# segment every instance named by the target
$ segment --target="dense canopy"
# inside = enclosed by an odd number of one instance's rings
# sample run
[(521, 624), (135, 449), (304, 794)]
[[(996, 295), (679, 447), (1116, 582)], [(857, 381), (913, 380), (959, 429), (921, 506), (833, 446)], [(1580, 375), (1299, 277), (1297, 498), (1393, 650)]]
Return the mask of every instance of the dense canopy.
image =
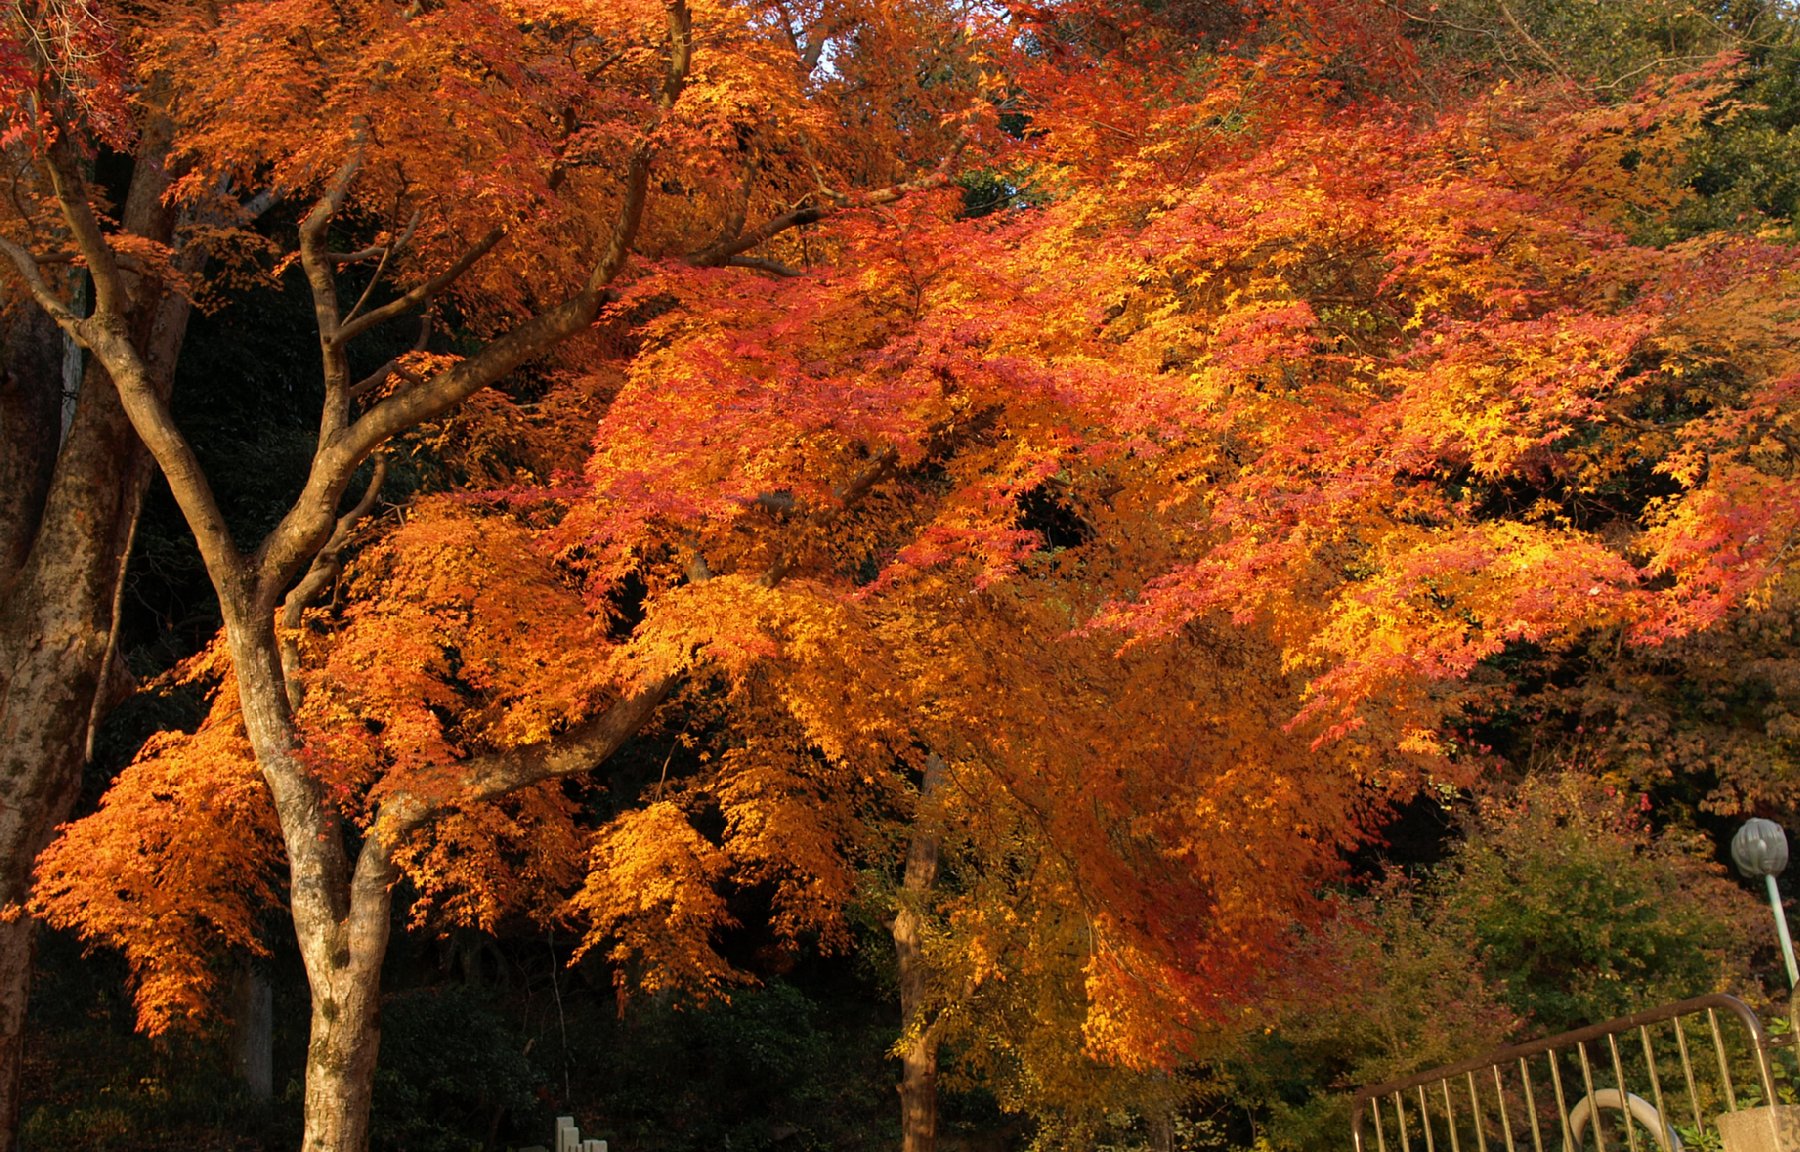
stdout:
[[(280, 972), (310, 1014), (291, 1118), (308, 1150), (427, 1146), (383, 1118), (411, 1049), (382, 1041), (383, 1006), (405, 1005), (425, 940), (507, 955), (547, 938), (563, 1062), (537, 1099), (625, 1124), (572, 1087), (563, 980), (598, 978), (622, 1013), (762, 1003), (795, 967), (880, 970), (906, 1152), (934, 1152), (943, 1093), (1030, 1118), (1037, 1146), (1098, 1147), (1105, 1125), (1138, 1125), (1158, 1147), (1315, 1147), (1343, 1088), (1529, 1030), (1727, 984), (1754, 998), (1761, 957), (1719, 948), (1751, 906), (1709, 860), (1720, 817), (1794, 810), (1790, 549), (1800, 529), (1800, 373), (1793, 227), (1794, 20), (1779, 3), (1508, 6), (1315, 0), (1044, 4), (750, 0), (244, 0), (123, 5), (21, 3), (0, 46), (11, 192), (0, 212), (7, 329), (0, 423), (19, 447), (1, 508), (0, 823), (13, 984), (0, 990), (0, 1113), (18, 1113), (31, 922), (124, 957), (138, 1027), (164, 1045), (207, 1044), (255, 1015), (232, 992)], [(1568, 894), (1532, 847), (1565, 850), (1670, 909), (1665, 917), (1530, 956), (1546, 912), (1507, 884)], [(508, 1103), (447, 1142), (499, 1147), (530, 1106)], [(1462, 819), (1405, 860), (1407, 821), (1440, 808)], [(159, 595), (182, 611), (134, 648), (130, 628)], [(1466, 995), (1407, 1000), (1473, 970)], [(513, 1074), (483, 1062), (481, 1100)]]

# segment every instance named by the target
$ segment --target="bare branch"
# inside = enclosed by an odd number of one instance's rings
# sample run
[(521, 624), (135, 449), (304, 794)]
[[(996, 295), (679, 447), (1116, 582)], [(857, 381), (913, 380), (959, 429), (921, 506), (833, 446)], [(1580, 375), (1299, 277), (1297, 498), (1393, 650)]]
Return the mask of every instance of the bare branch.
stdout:
[(346, 320), (351, 320), (358, 316), (367, 304), (385, 272), (392, 254), (392, 249), (385, 249), (381, 254), (378, 263), (358, 299), (346, 315)]
[(201, 463), (173, 418), (131, 336), (126, 318), (118, 313), (97, 310), (94, 315), (64, 327), (99, 360), (113, 382), (130, 423), (157, 462), (193, 534), (229, 622), (235, 609), (242, 607), (247, 590), (245, 566)]
[(342, 555), (357, 524), (374, 509), (386, 476), (387, 462), (385, 456), (377, 454), (374, 459), (373, 472), (363, 495), (356, 505), (340, 517), (328, 541), (315, 557), (305, 576), (290, 590), (283, 603), (280, 618), (281, 664), (291, 710), (298, 711), (303, 701), (304, 687), (300, 667), (297, 633), (302, 621), (304, 610), (341, 578), (343, 564)]
[(736, 263), (735, 258), (788, 230), (817, 222), (836, 212), (851, 208), (879, 206), (894, 203), (912, 194), (948, 186), (952, 168), (963, 147), (960, 141), (932, 173), (917, 179), (858, 194), (831, 194), (832, 202), (795, 208), (727, 241), (716, 244), (689, 257), (689, 263), (702, 267), (713, 267)]
[(829, 37), (822, 26), (815, 26), (810, 35), (810, 39), (802, 53), (800, 63), (804, 74), (810, 75), (817, 69), (826, 43)]
[(384, 261), (392, 255), (404, 249), (410, 242), (422, 221), (422, 211), (415, 210), (408, 224), (399, 237), (386, 244), (374, 245), (349, 253), (333, 252), (327, 253), (327, 258), (335, 264), (341, 265), (366, 261), (372, 259), (380, 259)]
[[(401, 369), (402, 357), (396, 356), (387, 361), (352, 387), (350, 394), (352, 400), (359, 400), (380, 387), (396, 372), (400, 372), (416, 384), (422, 381)], [(420, 332), (412, 347), (412, 352), (423, 352), (427, 346), (432, 324), (431, 312), (427, 311), (420, 316)]]
[(595, 769), (644, 726), (657, 708), (671, 695), (681, 680), (677, 675), (663, 676), (618, 700), (587, 721), (548, 740), (518, 748), (472, 756), (457, 766), (463, 783), (461, 803), (491, 800), (541, 781), (578, 775)]
[(247, 222), (256, 220), (283, 199), (283, 194), (278, 188), (268, 188), (240, 205)]
[(4, 253), (11, 262), (36, 302), (60, 327), (71, 331), (80, 319), (46, 282), (39, 268), (39, 262), (29, 251), (5, 237), (0, 237), (0, 253)]
[(803, 271), (785, 263), (769, 258), (742, 256), (734, 256), (725, 261), (726, 266), (747, 268), (768, 273), (782, 278), (795, 278), (805, 275)]
[(304, 218), (299, 229), (300, 259), (313, 299), (324, 377), (325, 395), (319, 436), (322, 442), (332, 438), (348, 421), (350, 380), (349, 363), (337, 338), (341, 319), (334, 269), (325, 248), (325, 237), (331, 220), (341, 209), (362, 163), (361, 143), (363, 134), (359, 129), (357, 145)]
[[(625, 194), (608, 246), (589, 276), (588, 287), (589, 292), (603, 292), (623, 268), (639, 230), (646, 201), (652, 156), (651, 132), (646, 132), (634, 149), (628, 162)], [(658, 100), (659, 124), (671, 113), (685, 86), (692, 60), (691, 14), (685, 0), (664, 0), (668, 32), (668, 51), (663, 82)]]
[(507, 235), (504, 228), (497, 227), (491, 230), (443, 272), (416, 286), (394, 300), (342, 325), (335, 334), (333, 344), (340, 349), (357, 336), (387, 321), (404, 315), (424, 305), (456, 281), (497, 245)]
[(1568, 82), (1569, 78), (1558, 58), (1551, 53), (1522, 23), (1505, 0), (1498, 0), (1498, 5), (1508, 22), (1526, 43), (1558, 78)]
[(798, 507), (798, 500), (791, 491), (783, 489), (760, 493), (751, 503), (778, 519), (785, 519)]
[(839, 505), (838, 511), (846, 510), (859, 502), (879, 483), (892, 475), (898, 463), (898, 452), (890, 446), (883, 449), (874, 456), (870, 466), (843, 486), (834, 490)]
[(86, 192), (85, 182), (70, 154), (67, 140), (60, 137), (48, 148), (47, 165), (56, 199), (77, 246), (87, 263), (94, 290), (94, 310), (96, 314), (106, 313), (122, 315), (128, 304), (128, 294), (120, 273), (116, 255), (106, 240)]

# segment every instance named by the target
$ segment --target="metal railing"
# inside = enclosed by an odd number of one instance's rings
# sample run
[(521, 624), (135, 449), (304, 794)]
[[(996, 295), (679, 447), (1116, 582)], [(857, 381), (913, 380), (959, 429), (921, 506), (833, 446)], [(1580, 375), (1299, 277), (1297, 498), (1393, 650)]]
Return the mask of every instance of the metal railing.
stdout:
[(1791, 1037), (1772, 1037), (1749, 1006), (1732, 996), (1715, 994), (1674, 1003), (1363, 1089), (1355, 1098), (1351, 1125), (1355, 1152), (1485, 1152), (1490, 1149), (1541, 1152), (1681, 1152), (1713, 1143), (1718, 1113), (1776, 1101), (1774, 1053), (1791, 1044)]

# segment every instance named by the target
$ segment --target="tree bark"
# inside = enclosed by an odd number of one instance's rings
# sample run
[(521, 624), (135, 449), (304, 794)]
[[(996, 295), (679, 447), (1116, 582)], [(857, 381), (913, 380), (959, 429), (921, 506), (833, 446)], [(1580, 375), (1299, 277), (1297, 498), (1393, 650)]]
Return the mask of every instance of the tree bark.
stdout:
[(311, 986), (311, 1025), (305, 1076), (303, 1152), (338, 1152), (368, 1148), (373, 1085), (379, 1048), (380, 968), (386, 945), (389, 909), (385, 884), (379, 900), (363, 902), (343, 924), (297, 923)]
[[(12, 582), (0, 614), (0, 908), (17, 910), (27, 897), (34, 860), (69, 813), (79, 788), (91, 722), (116, 701), (106, 669), (114, 635), (114, 604), (133, 521), (150, 476), (109, 384), (94, 371), (84, 386), (29, 555)], [(18, 1080), (31, 957), (31, 921), (19, 914), (0, 927), (0, 1152), (11, 1148), (18, 1117)]]
[[(93, 727), (121, 694), (111, 655), (116, 636), (117, 596), (139, 509), (153, 471), (107, 374), (96, 361), (87, 366), (66, 437), (59, 442), (63, 386), (60, 339), (38, 349), (35, 341), (9, 346), (0, 378), (0, 428), (8, 437), (0, 471), (0, 915), (17, 912), (28, 894), (34, 860), (68, 814), (78, 791)], [(20, 913), (0, 922), (0, 1152), (13, 1149), (20, 1115), (20, 1077), (32, 952), (33, 923)], [(136, 299), (126, 320), (144, 353), (147, 385), (166, 401), (190, 306), (179, 297), (148, 286)], [(161, 198), (168, 181), (157, 146), (165, 139), (151, 129), (126, 198), (125, 223), (140, 234), (166, 241), (174, 222)]]
[(935, 883), (941, 848), (941, 830), (937, 804), (945, 768), (942, 760), (934, 752), (928, 756), (907, 854), (899, 903), (891, 929), (897, 953), (903, 1035), (900, 1051), (903, 1075), (899, 1087), (902, 1127), (902, 1152), (935, 1152), (937, 1143), (938, 1063), (939, 1030), (936, 1021), (928, 1019), (925, 1006), (929, 975), (922, 948), (923, 906)]
[(390, 931), (391, 887), (398, 875), (380, 825), (370, 828), (351, 868), (340, 820), (299, 757), (299, 740), (289, 707), (271, 606), (253, 596), (241, 581), (219, 580), (222, 607), (248, 735), (277, 809), (290, 865), (290, 908), (311, 997), (302, 1148), (306, 1152), (360, 1152), (368, 1146), (371, 1100), (379, 1041), (380, 974)]
[(0, 454), (0, 592), (7, 588), (26, 561), (49, 491), (61, 435), (60, 355), (64, 336), (37, 308), (18, 311), (0, 331), (0, 443), (6, 446)]

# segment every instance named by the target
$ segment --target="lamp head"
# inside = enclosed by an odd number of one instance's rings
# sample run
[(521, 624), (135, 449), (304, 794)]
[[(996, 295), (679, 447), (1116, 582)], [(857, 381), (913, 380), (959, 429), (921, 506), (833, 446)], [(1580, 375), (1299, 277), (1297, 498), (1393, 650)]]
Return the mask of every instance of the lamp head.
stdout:
[(1734, 836), (1731, 845), (1732, 857), (1739, 871), (1748, 878), (1777, 875), (1784, 870), (1788, 861), (1788, 845), (1786, 836), (1781, 827), (1766, 819), (1754, 818), (1747, 821)]

